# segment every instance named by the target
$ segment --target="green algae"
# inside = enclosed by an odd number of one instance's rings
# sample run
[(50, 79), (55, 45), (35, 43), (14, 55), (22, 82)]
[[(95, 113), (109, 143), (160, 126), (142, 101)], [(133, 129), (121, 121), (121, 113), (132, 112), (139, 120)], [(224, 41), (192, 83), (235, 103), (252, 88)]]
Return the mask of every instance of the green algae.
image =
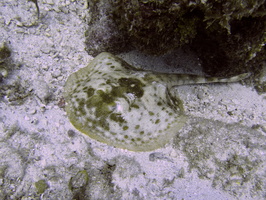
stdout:
[(49, 186), (46, 181), (42, 179), (43, 180), (40, 180), (36, 182), (35, 183), (35, 187), (37, 191), (38, 194), (43, 194), (46, 190), (47, 188), (48, 190)]

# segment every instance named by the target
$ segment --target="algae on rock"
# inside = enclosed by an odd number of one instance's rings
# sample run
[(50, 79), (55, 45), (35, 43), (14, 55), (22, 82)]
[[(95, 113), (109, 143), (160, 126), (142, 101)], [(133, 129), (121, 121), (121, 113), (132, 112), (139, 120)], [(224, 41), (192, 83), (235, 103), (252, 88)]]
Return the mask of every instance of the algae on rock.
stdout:
[(43, 180), (40, 180), (36, 182), (35, 181), (35, 186), (38, 194), (42, 194), (46, 191), (45, 190), (49, 188), (49, 186), (46, 181), (42, 179)]
[[(202, 1), (182, 0), (177, 1), (167, 0), (105, 0), (88, 1), (91, 15), (90, 27), (86, 34), (87, 39), (86, 41), (87, 49), (90, 54), (95, 55), (103, 51), (108, 51), (112, 53), (122, 52), (129, 48), (135, 48), (149, 54), (161, 55), (185, 44), (189, 44), (197, 53), (203, 64), (204, 71), (212, 75), (221, 76), (237, 74), (247, 70), (260, 71), (260, 60), (265, 60), (265, 50), (264, 46), (266, 42), (266, 2), (263, 0), (227, 0), (223, 1), (219, 0)], [(257, 60), (256, 64), (252, 64), (254, 60)]]
[(189, 166), (189, 170), (197, 173), (200, 178), (207, 179), (212, 181), (212, 186), (217, 189), (221, 189), (239, 198), (245, 191), (249, 191), (250, 195), (254, 198), (259, 199), (265, 197), (266, 193), (262, 188), (266, 183), (265, 164), (266, 158), (259, 156), (265, 154), (266, 147), (265, 142), (266, 138), (264, 133), (250, 127), (244, 126), (240, 123), (227, 124), (219, 121), (210, 120), (199, 118), (194, 118), (191, 122), (192, 129), (185, 130), (175, 137), (174, 142), (177, 150), (185, 153)]
[(2, 45), (1, 43), (0, 52), (0, 82), (1, 82), (3, 78), (7, 77), (10, 64), (10, 63), (9, 59), (11, 55), (11, 51), (9, 47), (5, 44), (7, 43), (3, 43)]

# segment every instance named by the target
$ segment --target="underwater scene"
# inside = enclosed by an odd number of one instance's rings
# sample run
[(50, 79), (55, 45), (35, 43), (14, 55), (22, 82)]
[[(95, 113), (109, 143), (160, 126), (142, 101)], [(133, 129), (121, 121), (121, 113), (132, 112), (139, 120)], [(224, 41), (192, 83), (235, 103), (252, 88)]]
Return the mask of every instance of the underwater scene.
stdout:
[(181, 0), (23, 0), (19, 1), (1, 0), (0, 5), (0, 194), (0, 199), (47, 200), (97, 200), (101, 199), (116, 200), (249, 200), (261, 200), (266, 198), (266, 29), (266, 2), (262, 0), (189, 1)]

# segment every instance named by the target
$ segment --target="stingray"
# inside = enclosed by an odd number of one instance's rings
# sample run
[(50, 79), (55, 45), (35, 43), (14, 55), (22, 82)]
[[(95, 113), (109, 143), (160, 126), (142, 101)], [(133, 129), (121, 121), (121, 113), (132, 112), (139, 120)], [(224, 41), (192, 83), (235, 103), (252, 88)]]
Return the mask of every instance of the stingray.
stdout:
[(247, 77), (248, 73), (243, 74), (229, 78), (210, 78), (193, 75), (170, 74), (153, 72), (135, 68), (119, 58), (109, 53), (100, 53), (88, 66), (70, 75), (66, 82), (64, 94), (66, 102), (66, 111), (70, 121), (78, 130), (96, 140), (115, 147), (136, 151), (150, 151), (164, 146), (183, 127), (187, 120), (187, 116), (184, 113), (182, 102), (177, 96), (172, 94), (172, 89), (176, 86), (188, 84), (219, 82), (233, 82), (241, 80)]

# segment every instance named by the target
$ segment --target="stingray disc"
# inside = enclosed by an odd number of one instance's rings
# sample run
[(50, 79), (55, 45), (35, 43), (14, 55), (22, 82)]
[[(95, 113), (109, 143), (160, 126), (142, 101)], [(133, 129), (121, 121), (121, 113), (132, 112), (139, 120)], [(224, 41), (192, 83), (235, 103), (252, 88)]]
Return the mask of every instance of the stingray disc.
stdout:
[(117, 147), (135, 151), (147, 151), (156, 149), (165, 145), (182, 127), (186, 123), (186, 118), (183, 112), (182, 101), (172, 94), (171, 90), (174, 86), (188, 84), (218, 82), (234, 82), (246, 78), (251, 74), (245, 73), (229, 78), (204, 77), (192, 75), (172, 74), (159, 73), (137, 69), (111, 54), (107, 53), (101, 53), (86, 67), (70, 75), (66, 83), (64, 95), (67, 103), (66, 108), (67, 113), (72, 124), (80, 131), (101, 142)]
[(179, 100), (172, 97), (169, 93), (169, 85), (175, 85), (171, 83), (179, 80), (173, 80), (173, 75), (156, 73), (148, 71), (139, 70), (131, 66), (122, 60), (109, 53), (101, 53), (86, 67), (70, 75), (66, 83), (64, 95), (66, 100), (66, 110), (71, 123), (80, 131), (86, 134), (92, 138), (109, 145), (134, 151), (147, 151), (156, 149), (165, 145), (178, 131), (184, 124), (186, 119), (182, 111), (182, 105)]

